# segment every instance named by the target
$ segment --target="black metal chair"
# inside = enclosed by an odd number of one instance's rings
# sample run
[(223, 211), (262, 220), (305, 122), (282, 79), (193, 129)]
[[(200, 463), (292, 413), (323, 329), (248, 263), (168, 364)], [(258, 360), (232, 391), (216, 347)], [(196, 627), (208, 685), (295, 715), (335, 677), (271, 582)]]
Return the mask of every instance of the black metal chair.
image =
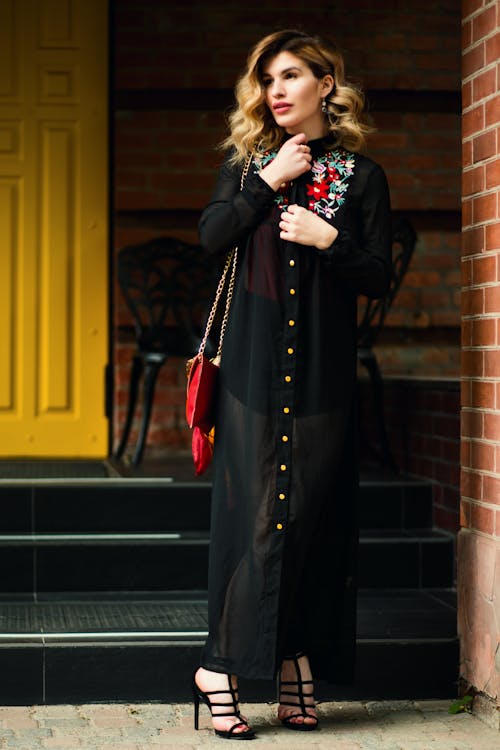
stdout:
[(358, 327), (358, 343), (357, 354), (359, 362), (365, 367), (369, 375), (374, 413), (381, 448), (377, 448), (369, 442), (369, 448), (381, 463), (396, 473), (399, 470), (392, 453), (385, 423), (384, 388), (382, 376), (375, 352), (373, 350), (384, 324), (386, 316), (398, 292), (413, 255), (416, 246), (417, 236), (410, 222), (401, 216), (393, 220), (393, 270), (390, 288), (386, 296), (380, 299), (367, 299)]
[[(197, 352), (205, 321), (208, 303), (215, 288), (218, 269), (200, 247), (172, 237), (160, 237), (144, 244), (124, 247), (118, 254), (118, 281), (134, 322), (137, 349), (133, 357), (130, 374), (127, 413), (120, 441), (113, 458), (120, 459), (125, 452), (137, 404), (141, 377), (143, 381), (142, 411), (139, 434), (132, 458), (133, 465), (139, 464), (142, 458), (148, 431), (154, 399), (154, 393), (159, 371), (170, 355), (190, 357)], [(393, 275), (389, 292), (382, 300), (367, 300), (358, 329), (358, 359), (369, 373), (375, 414), (380, 438), (379, 456), (386, 465), (397, 471), (392, 455), (385, 425), (383, 383), (381, 372), (373, 349), (384, 323), (386, 315), (399, 289), (415, 248), (416, 235), (410, 223), (403, 218), (395, 220), (393, 230), (393, 245), (398, 248), (393, 257)], [(209, 341), (206, 353), (211, 353)]]
[(143, 381), (142, 410), (139, 433), (132, 458), (132, 464), (137, 465), (141, 461), (147, 437), (153, 404), (155, 387), (160, 370), (170, 355), (176, 355), (189, 357), (197, 352), (206, 316), (206, 310), (210, 295), (213, 290), (214, 268), (213, 262), (200, 247), (172, 237), (160, 237), (144, 244), (124, 247), (118, 254), (117, 269), (119, 285), (133, 318), (137, 348), (132, 360), (129, 383), (129, 392), (126, 418), (119, 444), (113, 457), (120, 460), (126, 449), (137, 403), (141, 377)]

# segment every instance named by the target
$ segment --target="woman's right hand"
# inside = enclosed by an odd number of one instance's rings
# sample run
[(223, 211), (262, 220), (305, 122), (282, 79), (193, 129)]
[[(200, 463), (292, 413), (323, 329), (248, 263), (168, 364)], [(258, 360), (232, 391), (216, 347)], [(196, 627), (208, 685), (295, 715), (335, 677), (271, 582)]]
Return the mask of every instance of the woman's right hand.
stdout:
[(307, 144), (307, 139), (304, 133), (299, 133), (286, 141), (281, 147), (273, 161), (269, 164), (259, 173), (261, 178), (276, 192), (282, 183), (292, 180), (311, 169), (311, 163), (312, 159), (309, 146)]

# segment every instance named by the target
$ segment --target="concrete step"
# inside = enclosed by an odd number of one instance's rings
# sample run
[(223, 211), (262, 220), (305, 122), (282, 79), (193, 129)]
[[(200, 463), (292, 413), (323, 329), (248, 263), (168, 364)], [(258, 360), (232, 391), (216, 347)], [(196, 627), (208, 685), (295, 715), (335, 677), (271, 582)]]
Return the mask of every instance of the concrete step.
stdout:
[[(190, 678), (207, 631), (205, 592), (172, 592), (161, 596), (140, 596), (122, 595), (90, 596), (61, 594), (43, 597), (35, 602), (18, 597), (0, 600), (0, 703), (4, 705), (114, 701), (185, 701), (190, 699)], [(360, 590), (358, 605), (358, 659), (355, 685), (349, 688), (319, 683), (316, 692), (318, 699), (440, 698), (456, 694), (458, 647), (456, 635), (456, 598), (454, 590)], [(241, 688), (246, 700), (274, 700), (274, 683), (241, 680)]]
[[(0, 593), (38, 593), (64, 591), (156, 591), (205, 589), (207, 585), (209, 531), (179, 531), (115, 533), (100, 532), (0, 534), (0, 565), (10, 573), (0, 578)], [(453, 585), (454, 543), (452, 536), (445, 532), (425, 529), (420, 531), (362, 530), (360, 538), (359, 582), (362, 587), (406, 587), (415, 588), (448, 587)]]

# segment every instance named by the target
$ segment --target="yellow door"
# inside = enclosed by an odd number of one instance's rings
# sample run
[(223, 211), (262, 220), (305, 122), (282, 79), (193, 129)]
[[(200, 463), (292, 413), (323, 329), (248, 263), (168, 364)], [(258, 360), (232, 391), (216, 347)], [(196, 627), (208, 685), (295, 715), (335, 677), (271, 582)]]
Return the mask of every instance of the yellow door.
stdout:
[(0, 0), (0, 456), (104, 457), (108, 450), (108, 424), (104, 411), (107, 351), (108, 303), (108, 40), (106, 0)]

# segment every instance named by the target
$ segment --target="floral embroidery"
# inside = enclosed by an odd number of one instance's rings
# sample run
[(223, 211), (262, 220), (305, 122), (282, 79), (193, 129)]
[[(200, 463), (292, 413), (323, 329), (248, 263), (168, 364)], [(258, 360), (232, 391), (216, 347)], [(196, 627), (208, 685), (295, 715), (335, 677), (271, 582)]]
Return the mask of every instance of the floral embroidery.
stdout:
[[(345, 201), (345, 195), (349, 185), (349, 180), (354, 172), (354, 155), (342, 148), (332, 151), (328, 151), (313, 161), (312, 168), (308, 174), (309, 180), (306, 184), (306, 194), (309, 199), (308, 209), (322, 216), (330, 220)], [(256, 172), (257, 174), (276, 157), (277, 151), (268, 151), (260, 154), (255, 158)], [(284, 210), (289, 203), (288, 192), (290, 183), (284, 183), (279, 189), (275, 202)]]

